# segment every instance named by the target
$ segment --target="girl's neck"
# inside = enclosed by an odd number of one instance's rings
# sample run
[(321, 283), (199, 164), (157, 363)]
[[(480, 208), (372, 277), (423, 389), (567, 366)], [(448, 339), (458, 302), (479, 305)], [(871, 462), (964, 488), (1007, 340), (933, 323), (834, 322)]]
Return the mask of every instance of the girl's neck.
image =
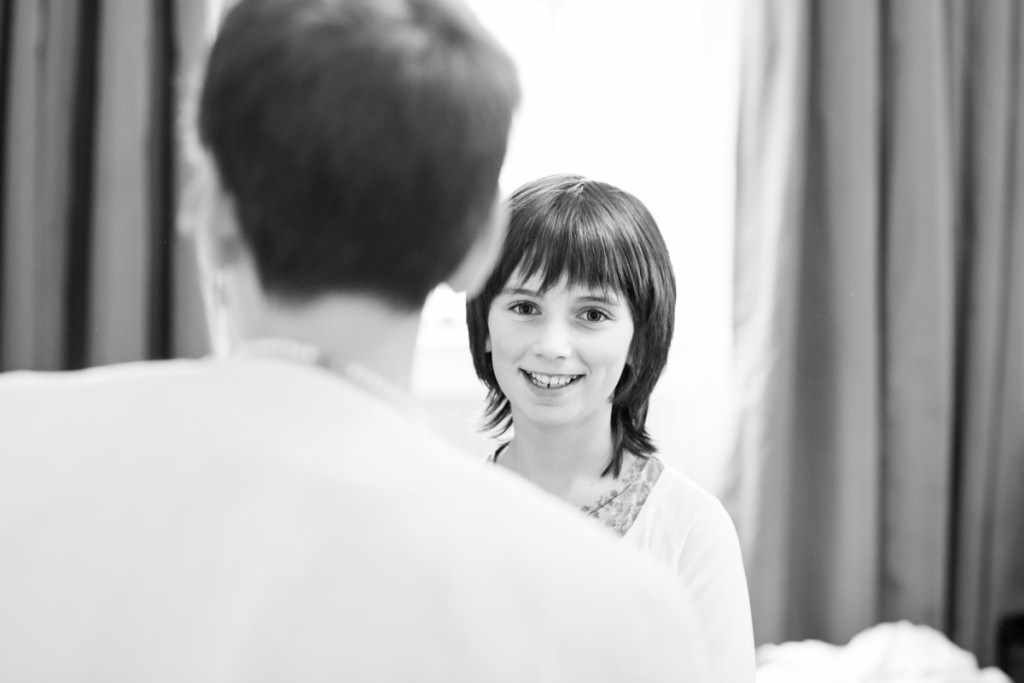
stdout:
[(609, 405), (608, 411), (601, 411), (582, 423), (571, 425), (546, 426), (533, 424), (513, 414), (515, 437), (499, 458), (503, 464), (549, 492), (564, 498), (564, 494), (583, 483), (597, 483), (612, 457), (611, 414)]

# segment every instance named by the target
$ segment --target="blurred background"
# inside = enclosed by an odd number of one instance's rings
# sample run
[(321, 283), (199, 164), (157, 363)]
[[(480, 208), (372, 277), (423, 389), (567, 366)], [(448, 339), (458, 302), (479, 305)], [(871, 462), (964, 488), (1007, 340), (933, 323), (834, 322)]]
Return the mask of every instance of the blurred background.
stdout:
[[(1024, 54), (1024, 8), (1015, 0), (682, 0), (678, 2), (589, 0), (470, 0), (470, 4), (519, 63), (524, 95), (501, 182), (504, 193), (542, 174), (573, 171), (621, 186), (647, 203), (667, 239), (679, 284), (676, 336), (668, 368), (652, 401), (650, 427), (665, 460), (685, 471), (725, 501), (742, 536), (758, 644), (813, 638), (839, 643), (878, 622), (905, 619), (940, 630), (985, 663), (1024, 664), (1024, 545)], [(227, 0), (6, 0), (0, 4), (0, 370), (79, 368), (132, 360), (203, 356), (209, 349), (192, 250), (181, 217), (189, 170), (181, 139), (187, 89)], [(481, 458), (494, 444), (477, 429), (484, 394), (471, 369), (460, 297), (442, 286), (426, 304), (414, 386), (442, 433)]]

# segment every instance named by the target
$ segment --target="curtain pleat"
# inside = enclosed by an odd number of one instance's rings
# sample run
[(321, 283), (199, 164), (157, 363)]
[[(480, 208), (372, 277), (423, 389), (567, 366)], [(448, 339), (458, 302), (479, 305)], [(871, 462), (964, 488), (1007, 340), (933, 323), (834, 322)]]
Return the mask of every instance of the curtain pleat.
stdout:
[(955, 297), (956, 289), (954, 246), (954, 180), (951, 162), (948, 80), (942, 66), (946, 62), (943, 6), (930, 0), (888, 2), (881, 69), (885, 113), (882, 162), (878, 173), (886, 196), (877, 228), (881, 236), (878, 258), (883, 279), (880, 293), (882, 363), (877, 370), (883, 379), (878, 399), (884, 425), (882, 442), (868, 452), (881, 459), (881, 532), (880, 601), (876, 618), (890, 620), (903, 618), (942, 628), (949, 581), (949, 529), (952, 477), (951, 443)]
[[(1012, 385), (1024, 382), (1018, 359), (1024, 351), (1010, 324), (1019, 324), (1019, 309), (1024, 303), (1019, 276), (1014, 273), (1024, 268), (1024, 260), (1011, 261), (1024, 226), (1020, 219), (1021, 170), (1019, 102), (1022, 65), (1020, 47), (1022, 14), (1018, 2), (980, 2), (973, 8), (971, 86), (966, 98), (969, 105), (970, 168), (964, 193), (972, 200), (964, 203), (965, 289), (962, 311), (962, 380), (958, 393), (959, 442), (956, 451), (958, 515), (954, 526), (957, 549), (955, 564), (957, 579), (951, 603), (954, 630), (960, 641), (985, 645), (993, 636), (993, 625), (1008, 606), (1000, 575), (1002, 568), (993, 561), (997, 557), (1009, 558), (1004, 546), (1013, 537), (1014, 529), (1000, 523), (1007, 510), (1016, 508), (1018, 522), (1024, 518), (1024, 507), (1018, 502), (1024, 495), (1024, 476), (1019, 423), (1024, 412)], [(1016, 472), (1016, 492), (998, 485), (1004, 475)], [(1016, 577), (1018, 604), (1024, 585), (1024, 572)]]
[[(1024, 23), (1024, 11), (1015, 3), (1010, 21), (1014, 31), (1010, 59), (1015, 68), (1012, 81), (1011, 112), (1008, 118), (1013, 130), (1007, 145), (1012, 151), (1008, 169), (1008, 224), (1010, 228), (1004, 253), (1004, 272), (1008, 282), (1000, 301), (1003, 332), (1002, 336), (1000, 385), (997, 399), (999, 417), (994, 429), (993, 450), (989, 463), (977, 462), (978, 466), (988, 468), (989, 515), (982, 515), (983, 523), (989, 524), (990, 560), (986, 562), (970, 558), (971, 568), (963, 570), (968, 578), (978, 575), (974, 593), (961, 593), (958, 609), (967, 628), (960, 637), (965, 641), (987, 637), (986, 626), (994, 622), (998, 625), (1009, 615), (1024, 615), (1024, 512), (1024, 300), (1024, 179), (1024, 126), (1011, 124), (1024, 118)], [(960, 533), (964, 535), (971, 533), (971, 521), (985, 511), (985, 501), (973, 500), (974, 506)], [(1008, 662), (996, 661), (1005, 666)]]
[(98, 105), (95, 167), (95, 196), (92, 208), (94, 232), (91, 252), (93, 279), (91, 293), (89, 365), (107, 364), (130, 358), (146, 358), (149, 354), (148, 344), (149, 300), (146, 287), (149, 281), (151, 244), (155, 237), (150, 211), (151, 193), (147, 181), (149, 157), (153, 152), (149, 128), (153, 103), (153, 85), (149, 65), (154, 34), (151, 2), (116, 3), (117, 11), (105, 15), (100, 40), (100, 87), (103, 91)]
[(149, 355), (153, 358), (170, 358), (173, 354), (175, 289), (173, 280), (174, 272), (176, 212), (176, 183), (178, 158), (176, 152), (176, 112), (177, 48), (175, 40), (177, 5), (173, 0), (152, 0), (154, 21), (152, 38), (150, 76), (152, 93), (149, 124), (149, 161), (150, 220), (153, 226), (153, 239), (150, 244), (149, 265), (149, 318), (147, 326)]
[[(738, 146), (734, 289), (734, 354), (738, 424), (734, 432), (735, 476), (726, 495), (743, 538), (746, 566), (757, 571), (756, 582), (750, 581), (755, 632), (762, 640), (789, 631), (787, 603), (791, 549), (796, 542), (791, 525), (765, 521), (764, 510), (789, 499), (793, 487), (787, 473), (792, 431), (773, 427), (794, 421), (792, 385), (780, 380), (793, 374), (791, 348), (795, 292), (796, 238), (788, 228), (800, 220), (800, 198), (803, 194), (804, 139), (801, 133), (804, 123), (808, 58), (806, 5), (777, 0), (747, 3), (744, 12)], [(763, 452), (773, 457), (757, 457)], [(757, 229), (745, 228), (756, 223)]]
[[(879, 9), (871, 3), (812, 3), (808, 39), (812, 49), (808, 72), (805, 184), (802, 219), (797, 225), (798, 257), (794, 341), (796, 383), (791, 384), (798, 418), (792, 429), (803, 437), (793, 440), (792, 462), (796, 485), (788, 503), (792, 517), (807, 519), (816, 538), (846, 538), (850, 542), (819, 545), (814, 562), (795, 562), (790, 592), (799, 593), (806, 584), (813, 587), (814, 599), (804, 602), (791, 618), (827, 632), (847, 633), (870, 614), (878, 600), (877, 592), (878, 460), (864, 455), (877, 451), (879, 416), (873, 409), (878, 393), (878, 262), (872, 257), (878, 250), (879, 233), (870, 227), (877, 221), (880, 191), (877, 185), (879, 114), (878, 62)], [(815, 601), (834, 603), (836, 609), (826, 617), (812, 608)], [(815, 511), (834, 504), (835, 515), (815, 515)], [(804, 543), (804, 531), (796, 535), (798, 545)]]
[(92, 250), (94, 227), (91, 210), (95, 189), (94, 172), (98, 83), (98, 41), (101, 6), (99, 0), (88, 0), (80, 5), (76, 61), (74, 73), (76, 88), (65, 116), (69, 114), (72, 133), (68, 163), (70, 190), (67, 214), (66, 270), (65, 289), (61, 292), (66, 310), (64, 337), (65, 349), (64, 367), (74, 369), (85, 367), (88, 363), (90, 297), (92, 271), (90, 255)]

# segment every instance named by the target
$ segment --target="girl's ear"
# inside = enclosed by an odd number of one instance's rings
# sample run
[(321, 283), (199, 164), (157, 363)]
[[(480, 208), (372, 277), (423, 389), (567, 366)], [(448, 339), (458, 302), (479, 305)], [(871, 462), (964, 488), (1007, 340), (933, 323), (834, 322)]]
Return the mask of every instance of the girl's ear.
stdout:
[(492, 351), (491, 342), (489, 337), (489, 335), (485, 341), (485, 345), (484, 348), (485, 352), (489, 353)]

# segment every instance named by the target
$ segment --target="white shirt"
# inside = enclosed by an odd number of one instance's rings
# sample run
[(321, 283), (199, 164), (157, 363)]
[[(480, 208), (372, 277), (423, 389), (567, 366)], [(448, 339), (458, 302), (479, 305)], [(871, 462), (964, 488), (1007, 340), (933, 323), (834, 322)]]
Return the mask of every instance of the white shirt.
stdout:
[(689, 590), (694, 600), (702, 633), (712, 654), (711, 662), (715, 681), (751, 682), (755, 675), (755, 656), (749, 596), (737, 533), (730, 517), (719, 500), (678, 471), (665, 466), (632, 525), (625, 534), (625, 541), (649, 554), (674, 571)]
[(0, 380), (0, 681), (353, 681), (706, 681), (705, 649), (689, 598), (668, 573), (573, 512), (510, 475), (450, 451), (407, 415), (320, 369), (277, 361), (239, 359), (135, 364), (71, 373), (11, 373)]

